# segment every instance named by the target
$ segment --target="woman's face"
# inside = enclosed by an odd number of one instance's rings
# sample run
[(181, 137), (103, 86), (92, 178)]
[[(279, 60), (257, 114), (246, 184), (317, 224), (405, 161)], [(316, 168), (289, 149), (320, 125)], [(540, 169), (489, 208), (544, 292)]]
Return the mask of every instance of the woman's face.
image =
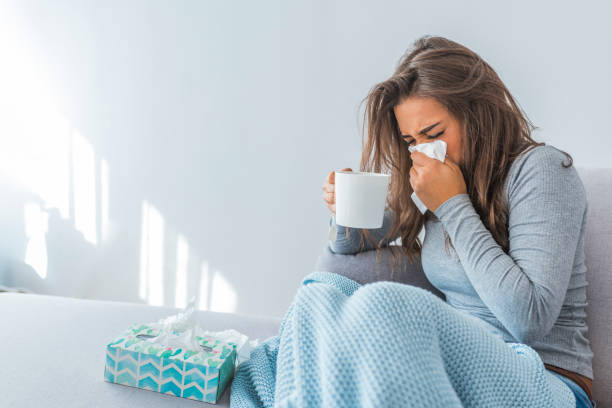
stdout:
[(395, 116), (398, 123), (401, 135), (406, 144), (412, 146), (437, 140), (444, 140), (447, 144), (447, 154), (455, 163), (460, 164), (462, 155), (461, 136), (461, 124), (448, 111), (445, 107), (432, 98), (414, 97), (408, 97), (394, 107)]

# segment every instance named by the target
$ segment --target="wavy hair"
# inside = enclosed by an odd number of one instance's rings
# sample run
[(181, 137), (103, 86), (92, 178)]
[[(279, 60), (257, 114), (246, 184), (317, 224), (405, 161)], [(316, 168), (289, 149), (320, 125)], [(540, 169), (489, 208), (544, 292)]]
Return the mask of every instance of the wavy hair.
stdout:
[[(412, 164), (409, 149), (402, 138), (393, 108), (405, 99), (412, 96), (432, 98), (442, 105), (461, 124), (462, 158), (460, 166), (471, 202), (483, 223), (506, 254), (509, 249), (508, 226), (508, 209), (504, 194), (504, 183), (512, 163), (521, 154), (537, 146), (546, 145), (532, 140), (531, 133), (536, 128), (524, 113), (494, 70), (477, 54), (461, 44), (439, 36), (425, 36), (416, 40), (411, 48), (403, 55), (392, 77), (373, 86), (360, 105), (366, 102), (362, 132), (362, 152), (360, 171), (391, 174), (387, 206), (395, 215), (395, 220), (385, 237), (376, 242), (367, 229), (360, 230), (361, 251), (367, 239), (378, 252), (385, 243), (400, 236), (401, 246), (390, 245), (393, 256), (392, 270), (397, 261), (396, 249), (412, 263), (421, 252), (422, 243), (418, 236), (428, 216), (434, 216), (429, 210), (422, 215), (410, 197), (413, 191), (408, 177)], [(448, 246), (453, 244), (445, 231), (445, 250), (449, 254)], [(569, 158), (569, 163), (563, 167), (571, 167), (573, 160), (568, 153), (564, 152)]]

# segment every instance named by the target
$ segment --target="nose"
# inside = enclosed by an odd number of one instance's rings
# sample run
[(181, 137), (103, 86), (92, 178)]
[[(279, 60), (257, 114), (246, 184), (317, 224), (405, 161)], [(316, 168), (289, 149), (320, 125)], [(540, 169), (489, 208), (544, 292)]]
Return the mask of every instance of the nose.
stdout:
[(410, 146), (416, 147), (417, 145), (430, 143), (434, 141), (432, 140), (421, 139), (421, 141), (416, 141)]

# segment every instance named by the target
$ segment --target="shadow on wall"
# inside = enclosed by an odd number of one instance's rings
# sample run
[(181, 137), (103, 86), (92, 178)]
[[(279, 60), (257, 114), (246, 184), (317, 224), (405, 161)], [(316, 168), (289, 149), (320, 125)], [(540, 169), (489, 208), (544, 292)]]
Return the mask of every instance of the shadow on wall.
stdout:
[[(200, 309), (233, 312), (236, 308), (236, 292), (224, 276), (191, 248), (186, 237), (165, 223), (163, 215), (145, 197), (132, 204), (123, 196), (111, 207), (111, 169), (107, 159), (97, 154), (92, 144), (57, 111), (52, 90), (45, 81), (45, 75), (27, 52), (28, 48), (17, 35), (0, 38), (0, 48), (6, 51), (6, 63), (0, 67), (0, 142), (0, 285), (25, 288), (38, 293), (78, 297), (99, 297), (102, 291), (105, 299), (132, 300), (136, 294), (146, 304), (184, 307), (189, 297), (196, 296)], [(113, 221), (111, 208), (122, 214), (132, 208), (129, 225), (119, 225)], [(126, 257), (125, 268), (118, 271), (116, 257)]]

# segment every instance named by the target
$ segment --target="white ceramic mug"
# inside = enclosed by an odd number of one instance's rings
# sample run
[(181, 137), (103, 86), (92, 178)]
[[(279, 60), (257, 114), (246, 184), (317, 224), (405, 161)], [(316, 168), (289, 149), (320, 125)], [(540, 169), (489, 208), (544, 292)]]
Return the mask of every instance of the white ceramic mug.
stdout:
[(347, 227), (373, 229), (382, 227), (390, 179), (390, 175), (379, 173), (365, 172), (335, 171), (335, 180), (336, 224)]

